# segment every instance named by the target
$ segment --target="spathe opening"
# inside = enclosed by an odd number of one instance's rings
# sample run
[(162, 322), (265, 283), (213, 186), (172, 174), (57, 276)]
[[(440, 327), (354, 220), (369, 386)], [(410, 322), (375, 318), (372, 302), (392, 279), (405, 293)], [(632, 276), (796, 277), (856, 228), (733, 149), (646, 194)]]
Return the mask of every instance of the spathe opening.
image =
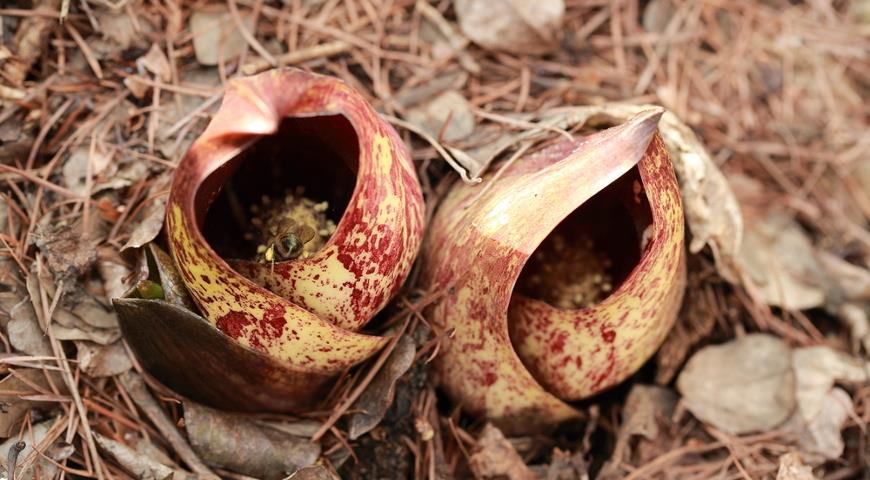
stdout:
[(554, 307), (564, 309), (583, 309), (596, 305), (615, 292), (641, 260), (644, 233), (652, 223), (652, 215), (646, 193), (643, 189), (638, 169), (634, 167), (616, 181), (594, 196), (564, 219), (546, 238), (533, 253), (525, 265), (515, 286), (514, 293), (542, 301)]
[[(275, 133), (261, 138), (205, 180), (199, 194), (206, 195), (216, 190), (208, 183), (221, 185), (220, 192), (208, 210), (201, 225), (203, 235), (214, 251), (223, 258), (266, 261), (264, 247), (274, 240), (273, 258), (277, 261), (292, 259), (282, 257), (281, 252), (290, 251), (298, 257), (303, 254), (302, 247), (287, 244), (288, 237), (299, 237), (303, 242), (306, 256), (309, 250), (326, 244), (339, 222), (353, 194), (357, 178), (359, 147), (358, 137), (350, 122), (342, 115), (285, 118)], [(197, 198), (197, 203), (208, 202), (208, 198)]]

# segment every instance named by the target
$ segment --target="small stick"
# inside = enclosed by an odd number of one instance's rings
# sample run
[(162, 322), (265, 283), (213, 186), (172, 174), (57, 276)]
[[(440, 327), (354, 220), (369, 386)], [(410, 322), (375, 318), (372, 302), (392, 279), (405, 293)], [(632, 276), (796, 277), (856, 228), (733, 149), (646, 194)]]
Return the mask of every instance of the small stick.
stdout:
[(406, 321), (391, 339), (387, 346), (381, 351), (380, 355), (362, 380), (342, 403), (334, 409), (329, 418), (323, 423), (319, 429), (311, 438), (311, 442), (316, 442), (335, 425), (339, 418), (344, 415), (371, 382), (374, 377), (384, 364), (396, 346), (399, 340), (406, 330), (410, 321)]
[[(321, 44), (307, 48), (291, 51), (274, 58), (279, 66), (290, 65), (300, 63), (319, 58), (330, 57), (347, 51), (351, 49), (351, 44), (340, 40)], [(260, 72), (272, 66), (267, 60), (260, 58), (245, 64), (242, 68), (242, 73), (246, 75), (252, 75)]]
[(7, 458), (7, 464), (8, 480), (15, 480), (15, 473), (17, 460), (20, 453), (26, 446), (26, 443), (23, 441), (19, 441), (10, 447)]
[(154, 398), (148, 391), (143, 380), (138, 374), (130, 373), (119, 378), (135, 403), (139, 406), (182, 459), (193, 471), (203, 477), (215, 479), (219, 478), (201, 461)]
[(418, 135), (430, 144), (461, 177), (463, 182), (467, 184), (476, 184), (482, 181), (480, 177), (470, 178), (467, 170), (458, 163), (436, 139), (415, 125), (399, 118), (382, 112), (381, 116), (390, 122), (402, 128), (404, 128)]

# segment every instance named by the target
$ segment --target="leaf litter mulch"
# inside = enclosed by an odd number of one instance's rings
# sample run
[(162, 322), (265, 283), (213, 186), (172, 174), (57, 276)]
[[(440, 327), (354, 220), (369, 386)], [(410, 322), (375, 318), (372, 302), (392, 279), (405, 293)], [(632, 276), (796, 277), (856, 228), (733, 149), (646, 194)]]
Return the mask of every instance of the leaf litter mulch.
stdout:
[[(334, 478), (623, 478), (752, 479), (870, 478), (868, 354), (870, 350), (870, 172), (867, 99), (870, 82), (870, 1), (604, 0), (383, 0), (73, 1), (4, 2), (0, 9), (0, 317), (1, 329), (0, 431), (6, 478)], [(274, 415), (234, 416), (186, 401), (149, 378), (125, 347), (109, 300), (123, 295), (135, 273), (140, 248), (159, 235), (172, 169), (216, 109), (226, 80), (281, 65), (337, 76), (360, 91), (393, 123), (411, 148), (431, 211), (449, 178), (472, 180), (494, 160), (507, 158), (542, 131), (555, 128), (542, 113), (574, 105), (570, 128), (635, 105), (660, 103), (670, 111), (661, 124), (677, 164), (690, 230), (689, 286), (678, 322), (653, 360), (622, 386), (580, 403), (586, 419), (547, 435), (512, 438), (455, 408), (436, 390), (427, 368), (445, 334), (428, 328), (422, 306), (432, 300), (411, 281), (376, 325), (404, 324), (407, 333), (384, 362), (370, 361), (340, 380), (321, 409), (302, 418)]]

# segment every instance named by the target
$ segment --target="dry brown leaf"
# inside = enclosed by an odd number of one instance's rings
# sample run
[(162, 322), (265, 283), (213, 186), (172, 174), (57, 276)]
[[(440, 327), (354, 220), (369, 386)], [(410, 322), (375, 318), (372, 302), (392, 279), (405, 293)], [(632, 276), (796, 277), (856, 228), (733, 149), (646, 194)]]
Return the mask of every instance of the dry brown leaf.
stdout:
[(804, 464), (799, 454), (795, 452), (791, 452), (780, 456), (779, 469), (777, 473), (776, 480), (813, 480), (817, 477), (813, 475), (811, 467)]
[[(117, 329), (119, 325), (115, 312), (102, 304), (90, 295), (69, 295), (62, 304), (63, 308), (57, 312), (69, 311), (67, 313), (71, 314), (79, 318), (83, 322), (91, 327), (103, 329)], [(77, 297), (75, 301), (67, 299), (72, 297)]]
[(79, 363), (79, 368), (92, 377), (105, 377), (117, 375), (123, 373), (132, 368), (132, 363), (122, 342), (118, 341), (108, 345), (102, 345), (88, 341), (76, 341), (77, 351), (77, 359)]
[(186, 428), (191, 445), (200, 457), (207, 463), (242, 474), (267, 479), (283, 478), (300, 468), (313, 465), (320, 453), (320, 446), (305, 439), (291, 436), (281, 431), (250, 421), (243, 417), (222, 412), (187, 401), (184, 405), (184, 416)]
[[(120, 330), (116, 329), (98, 329), (82, 324), (71, 326), (58, 324), (52, 324), (52, 333), (58, 340), (88, 340), (103, 345), (108, 345), (116, 341), (121, 337)], [(54, 312), (59, 313), (60, 311)]]
[(682, 395), (684, 404), (694, 416), (724, 432), (735, 434), (769, 430), (779, 425), (791, 415), (795, 407), (795, 377), (792, 367), (790, 349), (780, 338), (764, 334), (750, 334), (724, 344), (705, 347), (692, 356), (677, 380), (677, 388)]
[(19, 301), (10, 311), (11, 320), (7, 324), (7, 335), (10, 343), (17, 351), (36, 356), (49, 356), (53, 354), (49, 340), (40, 325), (31, 300), (23, 296)]
[(110, 455), (123, 468), (139, 480), (174, 480), (197, 479), (195, 475), (171, 468), (138, 452), (123, 444), (103, 436), (98, 433), (94, 433), (94, 438), (98, 447)]
[[(9, 46), (15, 55), (8, 59), (2, 65), (5, 79), (15, 86), (22, 86), (25, 79), (30, 69), (42, 54), (49, 37), (48, 30), (56, 25), (56, 20), (48, 16), (36, 15), (28, 15), (22, 19)], [(33, 8), (44, 8), (50, 11), (57, 11), (60, 0), (38, 0), (34, 3)]]
[[(451, 146), (446, 147), (450, 153), (455, 159), (466, 171), (469, 178), (478, 178), (497, 157), (506, 150), (517, 143), (519, 139), (519, 135), (507, 134), (502, 134), (495, 140), (467, 150), (462, 150)], [(478, 136), (475, 132), (469, 140), (474, 144), (473, 140)]]
[(78, 302), (68, 301), (66, 300), (75, 296), (71, 295), (66, 297), (62, 305), (56, 308), (52, 317), (52, 333), (60, 340), (88, 340), (103, 345), (108, 345), (118, 340), (121, 336), (116, 313), (99, 304), (92, 296), (81, 296)]
[(41, 370), (21, 368), (3, 378), (0, 382), (0, 403), (4, 408), (0, 409), (0, 438), (6, 438), (18, 433), (25, 414), (32, 408), (41, 402), (20, 398), (31, 394), (40, 394), (30, 385), (36, 385), (49, 391), (49, 385), (45, 375)]
[[(600, 478), (622, 478), (626, 472), (620, 467), (632, 458), (631, 440), (637, 436), (642, 436), (647, 443), (652, 443), (658, 438), (660, 431), (660, 424), (668, 421), (673, 414), (678, 397), (673, 391), (659, 386), (638, 384), (632, 387), (625, 404), (622, 414), (623, 422), (618, 431), (616, 445), (610, 460), (605, 464), (600, 473)], [(664, 453), (661, 448), (657, 448), (653, 455)]]
[(150, 72), (164, 82), (169, 82), (172, 77), (172, 71), (168, 60), (165, 54), (157, 44), (153, 44), (146, 54), (137, 59), (136, 64), (140, 67)]
[[(209, 66), (218, 65), (221, 59), (226, 62), (236, 58), (247, 48), (246, 41), (239, 31), (226, 6), (222, 5), (209, 5), (194, 9), (190, 17), (190, 29), (193, 36), (193, 45), (197, 60), (200, 64)], [(242, 15), (243, 23), (249, 31), (253, 29), (253, 18), (249, 15)]]
[(454, 0), (454, 6), (461, 30), (470, 39), (481, 46), (489, 49), (528, 54), (544, 54), (556, 48), (561, 34), (565, 6), (563, 0)]
[(376, 427), (383, 418), (392, 403), (395, 396), (395, 385), (397, 381), (412, 365), (416, 350), (414, 341), (407, 334), (398, 341), (395, 348), (369, 385), (354, 404), (352, 410), (357, 411), (350, 417), (348, 438), (353, 441)]
[[(19, 452), (15, 476), (16, 480), (25, 480), (51, 478), (55, 478), (59, 470), (55, 462), (61, 462), (75, 452), (71, 445), (59, 443), (51, 444), (44, 444), (51, 431), (56, 431), (59, 418), (54, 418), (35, 424), (25, 432), (20, 440), (25, 441), (25, 448)], [(19, 440), (18, 436), (13, 436), (0, 445), (0, 452), (4, 453), (0, 458), (0, 475), (4, 478), (9, 478), (7, 470), (7, 453)]]
[(465, 98), (455, 90), (449, 90), (408, 110), (407, 115), (408, 121), (415, 124), (434, 138), (447, 142), (451, 142), (461, 140), (467, 137), (473, 132), (475, 125), (475, 119), (471, 110), (471, 106)]
[(177, 470), (181, 470), (177, 463), (161, 448), (157, 446), (146, 438), (138, 437), (134, 434), (128, 432), (124, 437), (133, 447), (138, 453), (157, 461), (162, 464)]
[(642, 24), (646, 32), (663, 33), (676, 12), (676, 8), (672, 0), (651, 0), (644, 9), (642, 20)]
[(139, 248), (156, 238), (162, 229), (165, 216), (166, 205), (168, 198), (168, 190), (172, 177), (171, 172), (166, 172), (159, 177), (152, 183), (146, 198), (147, 203), (135, 220), (135, 227), (132, 232), (129, 239), (121, 249), (121, 251), (131, 248)]
[[(62, 182), (63, 186), (79, 195), (83, 196), (87, 194), (89, 186), (93, 191), (93, 179), (106, 169), (110, 164), (112, 160), (112, 155), (95, 148), (92, 156), (89, 147), (85, 146), (81, 146), (73, 150), (63, 165), (62, 170)], [(88, 174), (92, 178), (90, 186), (88, 184)]]
[(89, 232), (83, 233), (80, 219), (72, 223), (58, 222), (49, 215), (45, 215), (32, 235), (33, 241), (45, 258), (45, 263), (56, 281), (79, 278), (92, 267), (97, 257), (96, 247), (99, 242), (101, 226), (93, 226)]
[(870, 319), (865, 307), (852, 303), (844, 303), (838, 307), (835, 313), (841, 321), (843, 321), (849, 329), (853, 345), (853, 349), (857, 350), (859, 345), (863, 345), (866, 352), (870, 352)]
[(797, 411), (795, 415), (798, 425), (803, 425), (802, 445), (811, 452), (820, 454), (830, 460), (838, 458), (843, 452), (844, 446), (840, 430), (847, 417), (855, 415), (851, 398), (845, 390), (834, 386), (835, 382), (862, 383), (867, 382), (870, 363), (866, 363), (825, 346), (816, 346), (797, 349), (792, 354), (796, 384)]
[(816, 250), (816, 258), (831, 280), (828, 290), (829, 301), (863, 301), (870, 301), (870, 270), (848, 262), (839, 256), (820, 250)]
[(801, 310), (823, 306), (826, 298), (823, 279), (824, 273), (815, 259), (815, 250), (803, 229), (788, 215), (777, 213), (772, 213), (765, 218), (749, 223), (740, 254), (740, 264), (750, 280), (755, 284), (762, 300), (769, 305), (795, 310)]
[(547, 467), (543, 478), (547, 480), (588, 480), (590, 476), (588, 472), (589, 468), (584, 456), (583, 450), (579, 450), (573, 453), (555, 448), (552, 453), (551, 463)]
[(499, 429), (490, 424), (486, 424), (480, 436), (476, 448), (469, 460), (469, 465), (475, 476), (485, 478), (497, 478), (502, 477), (511, 480), (533, 480), (537, 478), (524, 462), (515, 449), (505, 437)]
[(106, 41), (114, 45), (116, 49), (123, 51), (133, 47), (143, 46), (145, 43), (142, 34), (142, 30), (143, 22), (136, 23), (129, 13), (123, 9), (101, 8), (99, 11), (100, 32)]
[(121, 298), (124, 294), (131, 286), (128, 281), (131, 274), (131, 271), (120, 257), (114, 247), (108, 246), (102, 246), (98, 251), (98, 258), (96, 266), (102, 280), (105, 293), (105, 299), (110, 301), (116, 298)]

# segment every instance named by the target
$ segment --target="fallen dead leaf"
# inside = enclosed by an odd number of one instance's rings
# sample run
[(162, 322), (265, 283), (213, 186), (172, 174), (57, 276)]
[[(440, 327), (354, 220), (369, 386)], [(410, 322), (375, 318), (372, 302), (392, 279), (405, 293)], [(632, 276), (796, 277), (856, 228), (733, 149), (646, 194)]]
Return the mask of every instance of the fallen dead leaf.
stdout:
[(98, 258), (96, 266), (102, 280), (105, 293), (105, 299), (110, 301), (116, 298), (121, 298), (131, 286), (128, 281), (131, 271), (120, 257), (116, 249), (110, 246), (102, 246), (98, 251)]
[(502, 477), (511, 480), (533, 480), (537, 478), (499, 429), (488, 423), (478, 439), (477, 445), (469, 460), (469, 465), (475, 476), (485, 478), (497, 478)]
[(97, 148), (92, 155), (88, 146), (82, 146), (73, 150), (63, 165), (61, 170), (62, 174), (62, 184), (71, 191), (81, 196), (87, 195), (89, 186), (88, 176), (90, 175), (91, 179), (90, 189), (93, 189), (93, 179), (105, 170), (110, 164), (112, 160), (112, 153), (104, 152)]
[(71, 325), (65, 325), (54, 323), (52, 326), (52, 333), (58, 340), (88, 340), (103, 345), (108, 345), (118, 340), (121, 335), (119, 329), (98, 329), (81, 324)]
[(171, 67), (165, 54), (157, 44), (153, 44), (146, 54), (137, 59), (136, 65), (150, 72), (164, 82), (169, 82), (172, 77)]
[[(99, 302), (96, 298), (88, 294), (82, 295), (69, 295), (62, 304), (63, 309), (57, 312), (65, 312), (74, 315), (86, 324), (95, 328), (106, 329), (118, 329), (118, 323), (117, 316), (113, 310)], [(67, 300), (73, 296), (76, 300)]]
[[(224, 5), (210, 5), (205, 7), (195, 8), (190, 17), (190, 27), (193, 38), (193, 46), (197, 60), (200, 64), (209, 66), (218, 65), (221, 59), (227, 62), (239, 56), (247, 46), (245, 39), (239, 31), (228, 10)], [(249, 15), (242, 15), (243, 23), (249, 31), (253, 29), (253, 18)]]
[(56, 281), (78, 278), (88, 271), (95, 262), (97, 257), (96, 247), (103, 230), (102, 226), (94, 225), (83, 236), (81, 220), (70, 223), (58, 222), (50, 215), (45, 215), (37, 227), (32, 236), (34, 243), (43, 255), (47, 266)]
[(415, 7), (420, 13), (423, 18), (419, 29), (420, 38), (431, 46), (432, 57), (439, 61), (446, 61), (456, 55), (460, 66), (468, 72), (479, 74), (481, 69), (479, 65), (469, 53), (466, 48), (470, 42), (463, 34), (457, 31), (453, 23), (446, 20), (438, 9), (425, 2), (417, 2)]
[(848, 326), (853, 344), (853, 349), (857, 350), (859, 344), (864, 347), (865, 352), (870, 352), (870, 321), (866, 308), (854, 303), (844, 303), (837, 308), (836, 313), (837, 317)]
[(677, 387), (683, 398), (683, 403), (694, 416), (722, 431), (735, 434), (769, 430), (784, 422), (795, 409), (795, 375), (792, 369), (791, 352), (787, 345), (779, 338), (764, 334), (749, 334), (724, 344), (705, 347), (692, 356), (678, 378)]
[(748, 277), (756, 285), (762, 300), (769, 305), (795, 310), (800, 310), (824, 306), (826, 296), (822, 280), (824, 273), (815, 259), (815, 250), (806, 234), (792, 217), (779, 213), (772, 213), (765, 218), (750, 223), (747, 228), (740, 254), (741, 264)]
[(105, 40), (115, 45), (116, 49), (126, 50), (132, 47), (146, 45), (142, 33), (142, 21), (138, 26), (134, 20), (128, 12), (122, 9), (102, 8), (98, 12), (99, 17), (100, 27), (99, 31)]
[(811, 467), (804, 464), (799, 454), (795, 452), (791, 452), (780, 456), (779, 469), (777, 473), (776, 480), (816, 480)]
[(118, 341), (108, 345), (102, 345), (88, 341), (76, 341), (77, 351), (77, 359), (79, 363), (79, 368), (92, 377), (105, 377), (117, 375), (123, 373), (132, 368), (132, 363), (122, 342)]
[(152, 395), (141, 376), (135, 372), (131, 371), (117, 377), (133, 401), (144, 413), (162, 435), (166, 441), (173, 449), (179, 458), (194, 472), (199, 476), (200, 480), (210, 480), (219, 478), (202, 461), (196, 454), (166, 412)]
[(406, 334), (397, 343), (395, 348), (371, 382), (353, 405), (352, 410), (357, 411), (350, 417), (348, 439), (353, 440), (370, 431), (380, 423), (392, 403), (395, 396), (395, 385), (398, 379), (411, 367), (416, 351), (414, 341)]
[(21, 398), (33, 394), (40, 394), (30, 385), (35, 385), (47, 391), (49, 390), (48, 380), (42, 370), (21, 368), (3, 378), (0, 382), (0, 405), (4, 406), (0, 410), (0, 437), (5, 438), (15, 435), (19, 432), (22, 420), (29, 410), (41, 402)]
[(573, 453), (555, 448), (552, 453), (551, 463), (546, 468), (543, 478), (547, 480), (589, 480), (588, 465), (584, 457), (584, 453), (579, 450)]
[(25, 447), (19, 452), (15, 477), (18, 480), (26, 480), (48, 478), (54, 478), (59, 470), (56, 462), (61, 462), (75, 452), (71, 445), (58, 443), (50, 444), (44, 444), (50, 433), (57, 430), (59, 418), (54, 418), (35, 424), (24, 432), (21, 438), (14, 436), (5, 441), (0, 447), (0, 452), (4, 453), (0, 459), (0, 465), (2, 465), (3, 478), (9, 478), (6, 453), (20, 440), (25, 442)]
[(816, 250), (815, 256), (822, 268), (831, 280), (828, 290), (829, 301), (864, 301), (870, 301), (870, 270), (848, 262), (836, 255), (820, 250)]
[[(498, 156), (517, 142), (519, 137), (512, 134), (502, 134), (494, 141), (486, 142), (478, 147), (464, 150), (450, 146), (446, 147), (450, 153), (465, 170), (469, 178), (478, 178), (486, 169)], [(476, 133), (469, 139), (472, 143), (476, 136)]]
[(141, 213), (134, 219), (136, 226), (130, 235), (129, 239), (121, 249), (121, 251), (131, 248), (139, 248), (156, 238), (163, 226), (165, 216), (166, 204), (168, 200), (168, 191), (172, 177), (171, 172), (166, 172), (159, 177), (152, 183), (146, 198), (147, 203), (142, 209)]
[(835, 382), (861, 383), (867, 382), (870, 365), (824, 345), (797, 349), (792, 354), (796, 384), (797, 411), (795, 415), (798, 425), (803, 425), (802, 445), (811, 452), (819, 454), (830, 460), (838, 458), (843, 453), (844, 445), (841, 434), (842, 425), (848, 417), (855, 415), (851, 398), (845, 390), (834, 386)]
[(168, 479), (177, 480), (188, 479), (192, 480), (197, 478), (195, 475), (169, 467), (121, 443), (94, 432), (94, 438), (98, 447), (110, 455), (123, 468), (139, 480), (164, 480)]
[[(678, 397), (673, 391), (659, 386), (636, 384), (630, 391), (622, 413), (623, 422), (618, 431), (616, 445), (610, 460), (603, 466), (599, 475), (600, 478), (621, 478), (627, 473), (620, 467), (631, 459), (632, 455), (631, 442), (633, 438), (640, 436), (648, 443), (653, 443), (659, 437), (660, 429), (660, 424), (668, 422), (674, 411)], [(660, 448), (655, 452), (647, 452), (654, 456), (665, 452)]]
[(39, 323), (32, 301), (26, 297), (22, 297), (20, 301), (10, 311), (11, 319), (7, 325), (7, 334), (10, 344), (18, 351), (34, 356), (49, 356), (53, 354), (50, 343)]
[(651, 0), (646, 6), (643, 11), (642, 24), (645, 31), (657, 33), (663, 33), (676, 12), (676, 8), (672, 0)]
[(473, 132), (475, 125), (475, 119), (471, 110), (471, 106), (465, 98), (455, 90), (449, 90), (408, 110), (407, 115), (408, 121), (417, 125), (433, 137), (446, 142), (451, 142), (461, 140), (467, 137)]
[(454, 6), (461, 30), (470, 39), (481, 46), (489, 49), (528, 54), (542, 54), (551, 51), (557, 47), (562, 28), (565, 6), (563, 0), (454, 0)]
[(222, 412), (187, 401), (184, 405), (184, 416), (186, 428), (191, 445), (200, 457), (207, 463), (239, 473), (259, 478), (270, 479), (283, 478), (300, 468), (313, 465), (320, 455), (320, 446), (305, 439), (291, 436), (281, 431), (258, 424), (239, 416)]
[[(22, 19), (8, 47), (10, 47), (14, 55), (3, 63), (3, 77), (14, 86), (22, 86), (25, 79), (31, 68), (40, 57), (49, 38), (48, 31), (56, 25), (56, 21), (48, 16), (34, 15), (28, 15)], [(59, 3), (57, 0), (37, 0), (31, 8), (46, 8), (52, 11), (56, 11)]]
[(620, 438), (628, 439), (633, 436), (642, 436), (648, 440), (655, 440), (659, 434), (659, 426), (662, 421), (666, 421), (673, 413), (678, 397), (673, 391), (659, 386), (638, 384), (633, 386), (626, 401), (622, 415), (623, 423), (620, 429)]
[(114, 311), (102, 306), (92, 296), (82, 296), (80, 301), (75, 303), (64, 301), (62, 305), (55, 309), (52, 319), (52, 332), (59, 340), (87, 340), (102, 345), (108, 345), (117, 341), (121, 335), (117, 317)]

